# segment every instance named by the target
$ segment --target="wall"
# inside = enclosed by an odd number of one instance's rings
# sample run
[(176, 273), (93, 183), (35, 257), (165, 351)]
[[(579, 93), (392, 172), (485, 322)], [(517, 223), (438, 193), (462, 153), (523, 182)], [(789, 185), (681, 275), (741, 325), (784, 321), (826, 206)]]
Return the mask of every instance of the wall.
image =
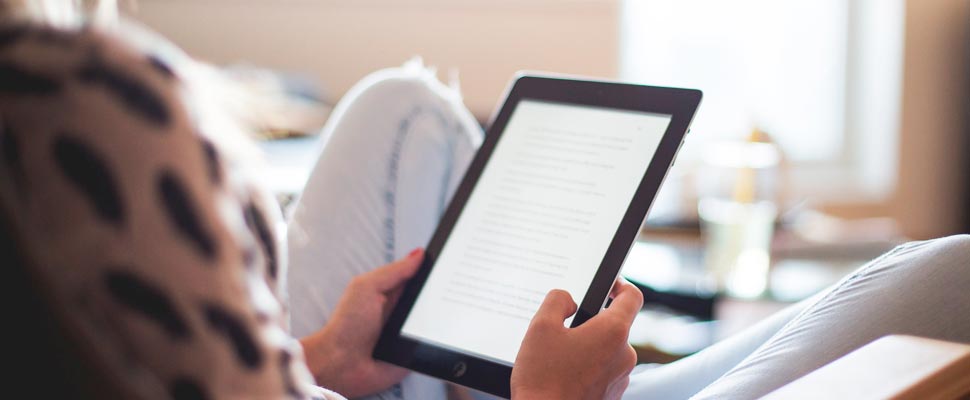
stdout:
[(905, 233), (914, 238), (930, 238), (968, 230), (965, 224), (970, 203), (966, 197), (970, 179), (967, 160), (970, 156), (970, 140), (966, 139), (970, 131), (970, 54), (970, 0), (907, 0), (903, 95), (901, 121), (899, 182), (891, 211), (901, 224)]
[[(488, 117), (510, 76), (521, 68), (610, 77), (617, 75), (619, 53), (619, 0), (144, 0), (138, 1), (137, 17), (198, 57), (221, 64), (249, 60), (261, 65), (308, 74), (321, 80), (335, 99), (367, 72), (398, 64), (415, 54), (423, 55), (428, 63), (438, 65), (443, 72), (450, 68), (459, 68), (467, 104), (481, 120)], [(970, 0), (906, 0), (906, 24), (897, 185), (891, 201), (832, 204), (826, 209), (847, 217), (892, 215), (899, 221), (904, 232), (912, 238), (928, 238), (968, 230), (970, 223), (970, 160), (970, 115)]]
[(217, 64), (248, 61), (264, 66), (303, 73), (321, 80), (333, 98), (337, 98), (364, 75), (377, 69), (398, 65), (415, 55), (422, 55), (427, 63), (439, 67), (439, 76), (446, 80), (448, 69), (459, 69), (466, 103), (480, 120), (488, 117), (509, 80), (520, 68), (612, 78), (617, 73), (619, 40), (619, 0), (160, 0), (142, 0), (137, 3), (136, 17), (175, 42), (191, 54)]

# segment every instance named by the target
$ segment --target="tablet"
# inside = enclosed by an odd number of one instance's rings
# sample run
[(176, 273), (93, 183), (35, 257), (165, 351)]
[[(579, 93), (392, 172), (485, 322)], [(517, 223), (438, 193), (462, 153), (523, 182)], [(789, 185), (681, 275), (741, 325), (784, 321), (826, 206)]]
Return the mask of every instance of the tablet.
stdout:
[(503, 397), (509, 397), (511, 369), (530, 320), (551, 288), (567, 290), (580, 307), (569, 323), (575, 327), (601, 311), (615, 279), (670, 165), (673, 161), (701, 99), (700, 91), (522, 74), (514, 80), (484, 139), (426, 249), (424, 263), (404, 290), (383, 329), (374, 352), (376, 358), (455, 383)]

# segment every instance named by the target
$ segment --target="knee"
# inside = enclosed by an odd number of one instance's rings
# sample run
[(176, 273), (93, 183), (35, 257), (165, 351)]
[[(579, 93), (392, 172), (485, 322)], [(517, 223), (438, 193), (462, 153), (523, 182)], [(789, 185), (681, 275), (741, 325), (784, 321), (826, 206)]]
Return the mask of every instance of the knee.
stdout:
[(405, 109), (421, 108), (432, 109), (445, 109), (457, 107), (463, 107), (461, 96), (458, 90), (447, 86), (438, 80), (435, 75), (435, 71), (422, 65), (420, 60), (412, 60), (399, 67), (386, 68), (372, 73), (362, 79), (349, 90), (341, 102), (356, 108), (369, 107), (376, 103), (383, 105), (385, 110), (389, 107)]
[(966, 262), (970, 261), (970, 234), (960, 234), (932, 240), (931, 242), (934, 242), (934, 246), (939, 252), (957, 259), (960, 259)]
[(909, 243), (901, 246), (895, 251), (896, 255), (890, 258), (899, 262), (890, 262), (898, 267), (898, 271), (908, 271), (912, 278), (922, 280), (938, 281), (943, 284), (955, 284), (959, 282), (970, 284), (970, 235), (963, 234), (945, 237), (924, 241)]
[(914, 241), (905, 243), (898, 246), (889, 253), (891, 255), (912, 255), (921, 257), (945, 255), (950, 256), (965, 257), (970, 254), (970, 235), (966, 234), (955, 235), (920, 241)]
[(335, 109), (328, 124), (331, 129), (337, 129), (341, 121), (353, 121), (354, 131), (358, 134), (362, 131), (377, 135), (381, 132), (395, 131), (405, 120), (423, 135), (438, 136), (449, 136), (458, 135), (457, 139), (476, 145), (481, 141), (481, 129), (471, 114), (464, 106), (459, 91), (444, 84), (437, 79), (433, 70), (425, 67), (416, 59), (402, 66), (380, 70), (368, 75), (352, 87), (344, 96)]
[(950, 236), (933, 239), (921, 242), (915, 242), (914, 244), (923, 246), (926, 252), (936, 254), (936, 255), (967, 259), (970, 255), (970, 235), (966, 234), (959, 234)]

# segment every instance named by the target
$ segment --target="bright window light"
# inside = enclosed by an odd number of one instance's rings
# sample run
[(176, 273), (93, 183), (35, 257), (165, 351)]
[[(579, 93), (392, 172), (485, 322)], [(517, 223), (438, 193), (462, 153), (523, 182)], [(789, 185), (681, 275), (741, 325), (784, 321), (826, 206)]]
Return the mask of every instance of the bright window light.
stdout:
[(840, 160), (846, 150), (846, 90), (849, 6), (845, 0), (811, 0), (789, 1), (763, 0), (625, 0), (621, 68), (621, 78), (656, 85), (690, 87), (703, 90), (706, 96), (692, 127), (692, 134), (705, 139), (740, 138), (757, 126), (773, 135), (789, 159), (798, 162), (826, 162)]

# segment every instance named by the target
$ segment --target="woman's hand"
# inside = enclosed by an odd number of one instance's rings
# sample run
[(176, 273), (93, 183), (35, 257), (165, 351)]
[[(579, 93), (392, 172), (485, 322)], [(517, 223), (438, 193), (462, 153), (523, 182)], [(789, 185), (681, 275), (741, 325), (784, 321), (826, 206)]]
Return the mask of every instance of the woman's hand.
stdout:
[(620, 278), (613, 287), (613, 300), (610, 306), (577, 328), (566, 328), (563, 321), (576, 312), (577, 307), (567, 292), (555, 289), (549, 293), (532, 320), (516, 359), (511, 378), (512, 398), (517, 400), (544, 399), (618, 399), (629, 383), (629, 375), (636, 363), (636, 354), (628, 342), (629, 329), (643, 302), (642, 294), (639, 289)]
[(307, 363), (318, 384), (350, 398), (360, 397), (379, 392), (401, 381), (409, 372), (405, 369), (374, 360), (372, 354), (383, 325), (398, 299), (406, 281), (415, 274), (424, 256), (423, 250), (417, 249), (404, 258), (353, 279), (337, 305), (332, 317), (323, 329), (301, 340), (306, 356)]

